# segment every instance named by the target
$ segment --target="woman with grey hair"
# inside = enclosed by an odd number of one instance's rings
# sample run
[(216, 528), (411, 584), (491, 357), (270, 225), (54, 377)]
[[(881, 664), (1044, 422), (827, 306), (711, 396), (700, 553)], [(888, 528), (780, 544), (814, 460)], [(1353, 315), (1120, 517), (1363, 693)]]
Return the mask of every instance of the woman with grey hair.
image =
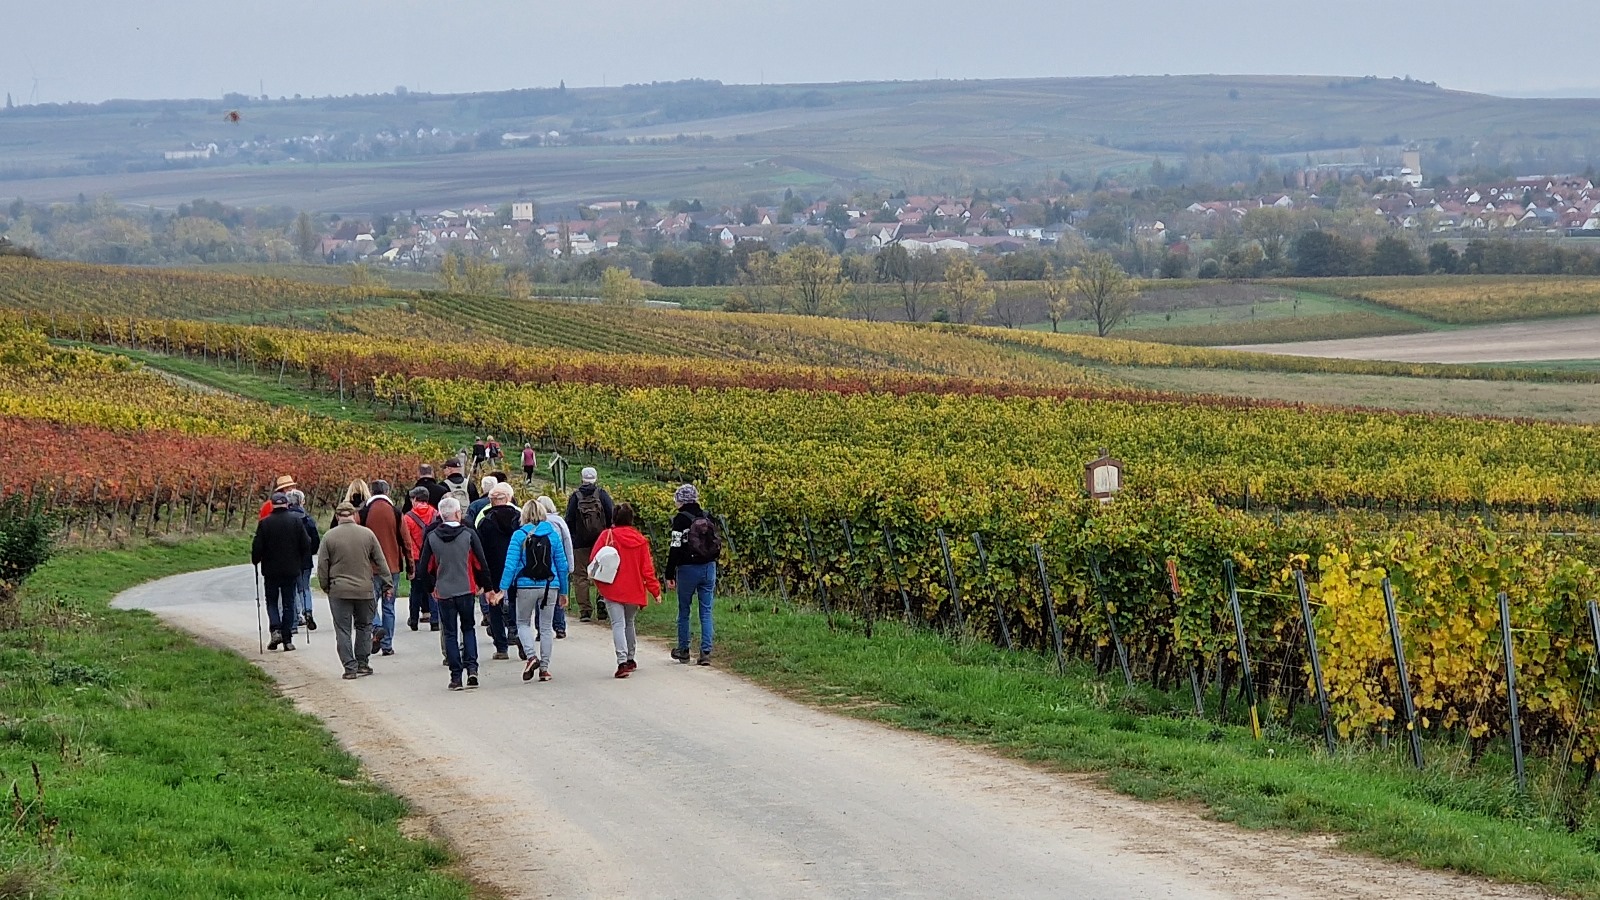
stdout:
[(295, 623), (290, 633), (297, 633), (299, 623), (303, 622), (308, 631), (316, 630), (310, 585), (315, 558), (320, 542), (319, 531), (310, 513), (304, 508), (305, 494), (296, 488), (287, 492), (290, 513), (300, 517), (309, 539), (309, 550), (302, 563), (302, 570), (296, 584), (294, 617)]
[[(573, 574), (576, 557), (574, 553), (573, 540), (569, 525), (557, 510), (556, 506), (551, 498), (541, 494), (535, 501), (545, 516), (545, 520), (550, 522), (560, 534), (566, 554), (569, 577)], [(566, 609), (557, 607), (552, 625), (557, 639), (565, 638), (567, 634)]]

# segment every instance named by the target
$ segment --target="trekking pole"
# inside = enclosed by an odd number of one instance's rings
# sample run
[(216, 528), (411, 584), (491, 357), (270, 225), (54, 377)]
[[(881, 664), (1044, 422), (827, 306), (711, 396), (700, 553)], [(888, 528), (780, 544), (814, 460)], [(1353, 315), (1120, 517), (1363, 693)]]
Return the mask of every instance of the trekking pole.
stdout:
[(260, 575), (258, 566), (253, 566), (258, 627), (258, 640), (259, 652), (264, 656), (265, 648), (264, 633), (262, 623), (262, 597)]

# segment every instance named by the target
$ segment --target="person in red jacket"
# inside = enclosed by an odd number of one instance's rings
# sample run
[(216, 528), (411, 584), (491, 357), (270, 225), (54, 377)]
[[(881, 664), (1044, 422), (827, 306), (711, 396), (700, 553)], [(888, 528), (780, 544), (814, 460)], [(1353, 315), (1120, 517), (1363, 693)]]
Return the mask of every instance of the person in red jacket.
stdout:
[(409, 615), (407, 621), (408, 627), (414, 631), (418, 629), (419, 620), (424, 612), (428, 613), (431, 630), (438, 631), (441, 625), (432, 614), (431, 587), (426, 573), (420, 570), (417, 565), (424, 545), (427, 531), (437, 518), (437, 511), (430, 501), (429, 487), (419, 486), (412, 489), (409, 496), (411, 507), (402, 515), (402, 524), (405, 530), (405, 549), (409, 557), (407, 568), (411, 586)]
[(598, 593), (607, 606), (618, 663), (614, 678), (627, 678), (636, 668), (636, 619), (639, 611), (652, 600), (661, 602), (662, 590), (655, 571), (649, 540), (634, 527), (635, 512), (630, 504), (621, 503), (614, 510), (613, 527), (602, 532), (594, 547), (594, 558), (604, 562), (603, 548), (614, 548), (618, 554), (614, 575), (609, 583), (595, 578)]

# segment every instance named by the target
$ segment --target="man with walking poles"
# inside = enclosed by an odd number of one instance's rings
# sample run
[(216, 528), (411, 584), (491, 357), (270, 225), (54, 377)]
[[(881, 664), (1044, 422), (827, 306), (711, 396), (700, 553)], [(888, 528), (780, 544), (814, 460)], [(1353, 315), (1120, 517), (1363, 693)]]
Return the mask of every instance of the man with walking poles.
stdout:
[(270, 513), (258, 521), (252, 545), (252, 562), (257, 568), (257, 580), (264, 581), (271, 638), (266, 649), (293, 651), (292, 632), (294, 625), (296, 591), (304, 560), (310, 554), (310, 540), (299, 515), (290, 512), (288, 495), (278, 490), (269, 499)]
[(357, 522), (358, 510), (350, 502), (343, 502), (336, 509), (337, 525), (322, 540), (317, 556), (317, 569), (320, 585), (329, 598), (335, 630), (337, 651), (344, 669), (343, 678), (349, 680), (373, 674), (369, 661), (372, 650), (372, 624), (376, 603), (373, 589), (375, 580), (381, 580), (383, 598), (392, 602), (393, 592), (392, 574), (383, 549), (374, 533)]

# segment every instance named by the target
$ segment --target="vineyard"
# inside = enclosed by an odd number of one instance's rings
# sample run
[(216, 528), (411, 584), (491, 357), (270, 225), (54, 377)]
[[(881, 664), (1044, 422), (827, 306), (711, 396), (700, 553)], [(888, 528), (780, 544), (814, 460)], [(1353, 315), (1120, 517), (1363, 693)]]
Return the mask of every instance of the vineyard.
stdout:
[(1479, 324), (1600, 313), (1600, 279), (1577, 276), (1428, 276), (1414, 277), (1311, 279), (1278, 284), (1366, 301), (1447, 324)]

